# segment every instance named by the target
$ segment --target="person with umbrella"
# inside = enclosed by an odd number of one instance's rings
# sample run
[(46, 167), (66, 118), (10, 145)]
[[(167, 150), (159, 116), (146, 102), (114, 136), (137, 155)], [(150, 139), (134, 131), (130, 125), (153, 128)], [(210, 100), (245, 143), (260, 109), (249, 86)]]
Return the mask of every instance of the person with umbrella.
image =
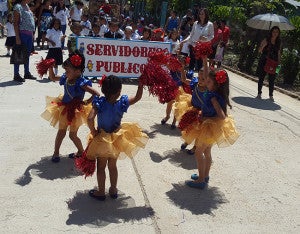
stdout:
[(269, 32), (268, 36), (261, 43), (259, 49), (259, 53), (261, 53), (257, 69), (257, 74), (259, 79), (258, 84), (258, 93), (257, 98), (261, 100), (263, 82), (266, 75), (268, 72), (269, 84), (269, 100), (274, 101), (273, 95), (274, 85), (275, 78), (276, 78), (275, 70), (274, 68), (274, 72), (270, 71), (266, 68), (267, 63), (268, 63), (267, 59), (277, 62), (277, 65), (280, 64), (281, 51), (281, 47), (280, 30), (278, 26), (273, 26)]

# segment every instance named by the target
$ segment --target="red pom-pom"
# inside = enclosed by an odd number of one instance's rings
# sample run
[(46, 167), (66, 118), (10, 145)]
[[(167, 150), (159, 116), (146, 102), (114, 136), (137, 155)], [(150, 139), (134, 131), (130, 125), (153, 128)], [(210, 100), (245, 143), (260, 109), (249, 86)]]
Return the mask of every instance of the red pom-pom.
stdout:
[(202, 58), (204, 56), (208, 56), (213, 53), (212, 46), (210, 41), (208, 42), (204, 42), (198, 41), (193, 49), (194, 50), (195, 58), (198, 59)]
[(153, 61), (149, 61), (145, 66), (142, 74), (140, 77), (140, 82), (144, 85), (148, 87), (149, 93), (153, 95), (158, 97), (160, 103), (166, 103), (171, 101), (174, 100), (178, 92), (178, 87), (176, 83), (172, 78), (169, 71), (163, 67), (158, 63)]
[(49, 68), (55, 65), (55, 60), (53, 59), (43, 59), (42, 57), (41, 61), (36, 64), (36, 69), (40, 77), (42, 78), (44, 74), (46, 74)]
[(187, 112), (182, 116), (182, 118), (180, 120), (178, 127), (182, 132), (185, 129), (191, 124), (196, 121), (198, 121), (199, 117), (199, 110), (191, 110)]
[(87, 153), (88, 146), (85, 151), (83, 153), (81, 157), (75, 159), (75, 164), (76, 168), (80, 170), (85, 176), (85, 179), (88, 176), (92, 176), (95, 171), (96, 167), (96, 160), (91, 160), (86, 157)]
[(167, 62), (166, 66), (167, 66), (169, 70), (174, 72), (177, 71), (181, 71), (182, 65), (182, 64), (177, 57), (178, 56), (175, 56), (171, 54), (167, 57)]
[(154, 62), (161, 65), (166, 65), (168, 62), (168, 53), (164, 52), (165, 51), (161, 51), (159, 52), (153, 52), (149, 53), (149, 56), (148, 61), (150, 62)]

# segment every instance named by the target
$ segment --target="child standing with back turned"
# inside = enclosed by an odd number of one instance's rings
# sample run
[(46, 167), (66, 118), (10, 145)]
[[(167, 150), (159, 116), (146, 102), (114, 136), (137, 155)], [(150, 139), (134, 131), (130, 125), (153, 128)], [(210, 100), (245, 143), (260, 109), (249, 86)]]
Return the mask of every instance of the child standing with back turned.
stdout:
[[(123, 95), (118, 99), (121, 93), (122, 85), (121, 80), (117, 77), (111, 74), (110, 76), (101, 78), (102, 86), (101, 90), (104, 96), (100, 97), (95, 97), (93, 101), (93, 107), (88, 118), (88, 125), (93, 138), (81, 158), (76, 159), (76, 165), (80, 170), (84, 172), (86, 176), (91, 174), (85, 173), (84, 169), (89, 161), (95, 165), (95, 161), (96, 159), (97, 171), (98, 190), (93, 189), (88, 192), (90, 196), (98, 200), (103, 201), (106, 199), (105, 190), (105, 183), (106, 177), (105, 168), (108, 167), (110, 180), (109, 196), (114, 199), (118, 198), (117, 183), (118, 177), (117, 160), (125, 156), (132, 158), (140, 148), (144, 148), (148, 139), (147, 135), (143, 132), (137, 123), (121, 122), (123, 115), (127, 110), (129, 106), (134, 104), (140, 100), (142, 96), (143, 90), (142, 84), (139, 84), (135, 96), (129, 98), (127, 95)], [(95, 128), (95, 122), (94, 120), (97, 116), (97, 125)]]
[[(92, 84), (91, 81), (83, 77), (83, 73), (85, 66), (85, 57), (76, 50), (63, 64), (63, 68), (65, 69), (65, 73), (61, 76), (55, 76), (53, 68), (49, 68), (49, 78), (54, 81), (59, 81), (59, 84), (64, 86), (64, 94), (55, 98), (49, 97), (45, 98), (47, 103), (46, 110), (40, 115), (45, 119), (54, 127), (58, 127), (58, 131), (56, 137), (54, 151), (52, 158), (52, 162), (56, 163), (60, 161), (60, 157), (59, 150), (68, 129), (69, 131), (69, 137), (73, 142), (77, 149), (77, 153), (68, 155), (71, 158), (81, 156), (84, 150), (80, 139), (77, 135), (78, 130), (81, 125), (86, 123), (89, 112), (91, 109), (91, 105), (87, 105), (92, 101), (93, 96), (98, 95), (100, 95), (99, 92), (92, 88)], [(85, 93), (86, 91), (93, 95), (87, 101), (83, 101)]]
[[(191, 176), (192, 181), (187, 181), (187, 185), (194, 188), (203, 189), (206, 187), (209, 180), (209, 174), (212, 161), (211, 153), (211, 149), (214, 144), (216, 144), (220, 147), (228, 146), (234, 143), (239, 136), (236, 130), (233, 118), (227, 115), (227, 106), (231, 107), (229, 100), (229, 78), (227, 73), (225, 70), (211, 71), (208, 73), (207, 57), (203, 57), (204, 73), (204, 77), (206, 77), (206, 84), (208, 91), (201, 98), (197, 97), (199, 100), (199, 109), (201, 109), (201, 115), (187, 128), (182, 131), (182, 138), (189, 144), (194, 141), (196, 146), (195, 155), (197, 163), (198, 173)], [(193, 91), (193, 96), (198, 94)]]

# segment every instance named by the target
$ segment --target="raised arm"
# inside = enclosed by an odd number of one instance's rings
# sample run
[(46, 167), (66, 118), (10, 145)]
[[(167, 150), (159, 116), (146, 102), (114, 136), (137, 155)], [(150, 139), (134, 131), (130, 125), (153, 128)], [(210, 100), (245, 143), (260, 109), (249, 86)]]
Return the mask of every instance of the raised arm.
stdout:
[(134, 97), (130, 97), (129, 100), (129, 105), (132, 105), (139, 101), (141, 99), (143, 92), (143, 84), (142, 86), (141, 82), (139, 82), (137, 91), (135, 96)]

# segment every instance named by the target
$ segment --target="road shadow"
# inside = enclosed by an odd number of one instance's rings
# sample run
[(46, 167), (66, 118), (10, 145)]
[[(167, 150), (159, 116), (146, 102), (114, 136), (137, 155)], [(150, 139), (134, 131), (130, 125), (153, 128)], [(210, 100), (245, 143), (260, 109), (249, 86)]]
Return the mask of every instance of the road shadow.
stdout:
[(8, 81), (2, 82), (0, 84), (0, 87), (5, 87), (14, 86), (21, 85), (24, 83), (20, 82), (19, 82), (12, 80)]
[(187, 187), (183, 182), (179, 184), (172, 184), (174, 188), (165, 193), (174, 204), (182, 209), (190, 210), (195, 215), (207, 214), (211, 215), (213, 211), (219, 208), (222, 204), (230, 202), (226, 198), (224, 194), (217, 187), (213, 187), (209, 186), (203, 190)]
[(59, 163), (53, 163), (51, 160), (52, 155), (47, 157), (44, 157), (39, 161), (35, 163), (28, 166), (23, 175), (16, 179), (15, 183), (21, 186), (23, 186), (27, 185), (31, 182), (32, 178), (32, 175), (35, 175), (41, 178), (49, 180), (62, 179), (66, 179), (75, 177), (83, 175), (76, 169), (76, 168), (74, 164), (74, 159), (67, 158), (69, 157), (67, 156), (62, 156)]
[(165, 160), (168, 160), (169, 162), (177, 167), (181, 167), (181, 168), (189, 170), (193, 170), (197, 168), (196, 163), (196, 161), (193, 155), (188, 155), (185, 151), (177, 149), (171, 149), (173, 150), (166, 151), (162, 156), (159, 154), (152, 151), (150, 153), (150, 157), (153, 162), (158, 163), (159, 163)]
[(150, 139), (151, 139), (155, 138), (157, 133), (164, 134), (162, 135), (177, 136), (181, 136), (181, 133), (179, 129), (178, 128), (172, 129), (170, 124), (165, 124), (163, 125), (156, 123), (154, 125), (150, 126), (150, 130), (152, 131), (148, 131), (146, 132)]
[(51, 79), (45, 78), (37, 78), (37, 80), (36, 81), (40, 83), (49, 83), (54, 81), (49, 80)]
[(89, 197), (88, 191), (77, 191), (74, 197), (67, 202), (68, 207), (72, 212), (66, 222), (67, 225), (79, 225), (77, 226), (88, 225), (102, 227), (106, 226), (111, 223), (120, 223), (141, 220), (150, 217), (154, 215), (154, 211), (150, 208), (144, 206), (140, 207), (137, 207), (133, 198), (119, 191), (119, 196), (115, 201), (108, 196), (105, 201), (99, 201), (93, 198)]
[(233, 97), (232, 100), (233, 101), (241, 105), (246, 106), (257, 109), (266, 110), (273, 110), (273, 111), (282, 109), (281, 108), (281, 106), (267, 99), (260, 99), (249, 97)]

